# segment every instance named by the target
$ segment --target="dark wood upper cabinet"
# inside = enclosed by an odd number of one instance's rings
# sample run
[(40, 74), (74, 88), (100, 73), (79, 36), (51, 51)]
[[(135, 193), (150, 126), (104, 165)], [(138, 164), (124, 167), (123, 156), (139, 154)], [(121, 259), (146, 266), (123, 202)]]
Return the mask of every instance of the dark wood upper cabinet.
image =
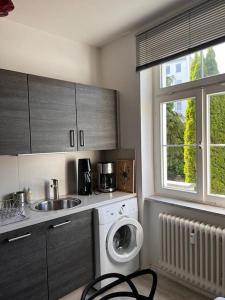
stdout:
[(45, 228), (43, 228), (43, 224), (32, 226), (6, 233), (0, 235), (0, 291), (0, 300), (13, 300), (11, 299), (20, 300), (48, 300), (47, 270), (46, 249), (46, 237)]
[(117, 94), (115, 90), (111, 90), (53, 79), (4, 70), (0, 70), (0, 155), (10, 155), (33, 153), (67, 152), (79, 150), (104, 150), (117, 148)]
[(29, 120), (28, 92), (27, 87), (27, 75), (20, 73), (4, 70), (0, 70), (0, 138), (0, 155), (9, 154), (13, 155), (23, 153), (30, 153), (30, 143)]
[(60, 152), (77, 151), (76, 111), (75, 98), (75, 86), (73, 83), (31, 75), (28, 75), (29, 96), (30, 114), (31, 145), (32, 153), (56, 152)]
[(78, 150), (96, 150), (117, 149), (117, 95), (116, 91), (112, 90), (79, 84), (76, 84), (76, 94), (77, 116), (78, 138)]
[(56, 300), (78, 288), (86, 284), (93, 279), (94, 274), (93, 271), (93, 264), (94, 260), (93, 255), (92, 215), (92, 211), (90, 210), (54, 220), (48, 222), (47, 243), (48, 278), (49, 296), (49, 300)]

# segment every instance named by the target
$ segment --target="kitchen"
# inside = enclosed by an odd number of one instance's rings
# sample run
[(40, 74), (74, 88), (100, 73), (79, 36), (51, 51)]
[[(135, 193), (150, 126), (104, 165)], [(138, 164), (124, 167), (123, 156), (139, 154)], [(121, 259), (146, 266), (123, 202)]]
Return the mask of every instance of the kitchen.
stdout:
[[(224, 225), (222, 207), (215, 208), (208, 211), (199, 204), (198, 208), (187, 204), (166, 201), (155, 196), (155, 186), (154, 153), (153, 106), (154, 75), (151, 68), (136, 73), (136, 35), (197, 5), (196, 1), (161, 1), (157, 3), (142, 0), (131, 3), (95, 1), (70, 1), (63, 7), (60, 1), (36, 2), (25, 0), (13, 0), (15, 8), (7, 16), (0, 19), (1, 44), (0, 49), (0, 100), (2, 91), (12, 106), (3, 111), (7, 103), (2, 104), (0, 132), (1, 136), (0, 149), (0, 196), (3, 201), (11, 193), (25, 190), (30, 192), (31, 209), (26, 208), (28, 219), (0, 227), (0, 240), (7, 248), (1, 247), (1, 263), (6, 267), (1, 277), (0, 299), (58, 299), (87, 284), (94, 276), (96, 259), (93, 253), (96, 241), (95, 235), (97, 230), (94, 226), (92, 212), (104, 205), (120, 203), (137, 197), (139, 212), (138, 219), (144, 231), (144, 240), (140, 256), (140, 266), (143, 268), (157, 265), (159, 248), (158, 215), (162, 212), (189, 217), (189, 211), (197, 221), (199, 209), (202, 215), (202, 221), (220, 226)], [(133, 184), (130, 192), (117, 191), (110, 193), (99, 193), (97, 163), (102, 162), (113, 162), (115, 166), (121, 160), (135, 162)], [(75, 197), (82, 201), (72, 209), (65, 209), (48, 212), (35, 210), (36, 204), (51, 197), (51, 179), (57, 179), (59, 197)], [(79, 195), (79, 175), (78, 161), (87, 158), (91, 161), (94, 188), (91, 196)], [(191, 294), (187, 287), (180, 287), (177, 279), (173, 292), (179, 289), (194, 299), (202, 299), (200, 295)], [(29, 235), (22, 240), (4, 244), (5, 242), (24, 235)], [(62, 258), (63, 253), (70, 253), (71, 257), (66, 255)], [(53, 228), (66, 222), (65, 226)], [(77, 257), (71, 255), (75, 250)], [(146, 197), (154, 200), (145, 201)]]

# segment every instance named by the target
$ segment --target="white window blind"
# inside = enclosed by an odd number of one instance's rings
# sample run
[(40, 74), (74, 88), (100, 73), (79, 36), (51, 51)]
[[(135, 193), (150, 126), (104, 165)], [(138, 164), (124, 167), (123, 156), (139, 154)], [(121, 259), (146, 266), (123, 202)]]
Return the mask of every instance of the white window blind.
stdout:
[(202, 4), (189, 10), (188, 11), (173, 18), (157, 26), (137, 35), (136, 40), (137, 58), (136, 67), (137, 71), (156, 65), (193, 52), (221, 42), (225, 40), (225, 0), (208, 0)]

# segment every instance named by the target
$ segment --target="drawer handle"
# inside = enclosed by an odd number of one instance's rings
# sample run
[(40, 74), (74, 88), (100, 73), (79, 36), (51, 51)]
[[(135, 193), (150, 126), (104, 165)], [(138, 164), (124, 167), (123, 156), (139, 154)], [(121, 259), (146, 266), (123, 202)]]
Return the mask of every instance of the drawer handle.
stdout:
[(16, 237), (15, 238), (7, 239), (9, 243), (11, 243), (19, 240), (24, 239), (32, 235), (30, 234), (32, 233), (27, 233), (27, 234)]
[(54, 225), (52, 225), (52, 228), (57, 228), (68, 224), (71, 223), (71, 220), (67, 220), (69, 221), (65, 221), (65, 222)]
[(82, 147), (84, 147), (85, 143), (84, 135), (84, 131), (82, 130), (79, 131), (80, 145)]
[(75, 147), (75, 131), (74, 130), (70, 130), (70, 145), (71, 147)]

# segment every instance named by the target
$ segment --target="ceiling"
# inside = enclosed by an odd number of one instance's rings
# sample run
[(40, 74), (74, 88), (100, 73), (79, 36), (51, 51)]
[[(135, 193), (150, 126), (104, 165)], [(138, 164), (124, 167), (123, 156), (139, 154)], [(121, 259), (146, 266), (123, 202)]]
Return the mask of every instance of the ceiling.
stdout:
[(166, 14), (170, 11), (184, 7), (185, 4), (196, 3), (196, 0), (108, 0), (13, 0), (15, 6), (15, 10), (6, 19), (13, 21), (73, 40), (86, 43), (90, 45), (101, 46), (121, 36), (130, 30), (149, 22), (161, 16)]

